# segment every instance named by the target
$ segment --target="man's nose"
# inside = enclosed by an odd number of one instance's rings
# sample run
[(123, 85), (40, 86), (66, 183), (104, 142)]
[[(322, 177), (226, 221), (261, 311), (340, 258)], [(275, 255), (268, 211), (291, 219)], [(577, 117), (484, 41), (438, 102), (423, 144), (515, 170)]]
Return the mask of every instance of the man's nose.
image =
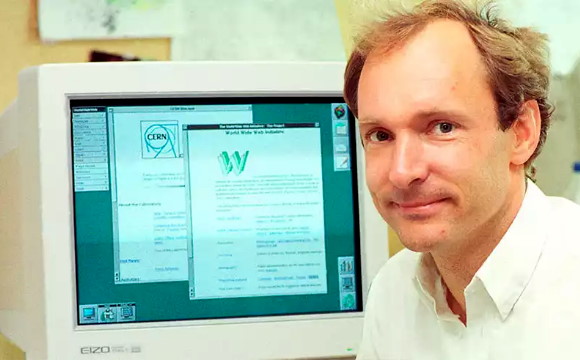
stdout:
[(392, 156), (389, 177), (390, 182), (396, 187), (402, 189), (408, 188), (415, 183), (420, 183), (424, 181), (428, 174), (428, 170), (423, 147), (419, 138), (408, 135), (401, 135), (395, 140), (394, 149)]

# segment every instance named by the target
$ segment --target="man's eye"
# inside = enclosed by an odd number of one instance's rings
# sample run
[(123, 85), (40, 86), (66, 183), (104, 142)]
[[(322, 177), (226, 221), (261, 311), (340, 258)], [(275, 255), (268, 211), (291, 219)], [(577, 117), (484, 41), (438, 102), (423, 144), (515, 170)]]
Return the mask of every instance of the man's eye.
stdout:
[(375, 130), (377, 131), (372, 131), (369, 135), (370, 142), (371, 141), (375, 142), (379, 142), (388, 141), (390, 138), (390, 136), (388, 132), (381, 130)]
[(452, 124), (448, 122), (442, 122), (437, 124), (436, 124), (434, 128), (434, 132), (437, 134), (447, 134), (451, 132), (455, 129), (455, 125)]

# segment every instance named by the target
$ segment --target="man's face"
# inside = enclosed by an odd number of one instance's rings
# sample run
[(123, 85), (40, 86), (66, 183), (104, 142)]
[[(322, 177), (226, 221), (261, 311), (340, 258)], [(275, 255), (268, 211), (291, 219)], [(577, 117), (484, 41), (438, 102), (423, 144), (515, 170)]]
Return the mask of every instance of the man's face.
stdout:
[(462, 239), (478, 237), (486, 233), (486, 228), (498, 223), (509, 205), (514, 184), (510, 170), (510, 156), (513, 145), (513, 133), (499, 130), (494, 98), (487, 80), (485, 66), (466, 28), (461, 23), (450, 21), (438, 21), (432, 23), (401, 47), (385, 55), (371, 53), (366, 62), (361, 75), (358, 92), (358, 104), (361, 135), (365, 150), (367, 183), (378, 211), (399, 235), (404, 245), (413, 251), (429, 251), (462, 248)]

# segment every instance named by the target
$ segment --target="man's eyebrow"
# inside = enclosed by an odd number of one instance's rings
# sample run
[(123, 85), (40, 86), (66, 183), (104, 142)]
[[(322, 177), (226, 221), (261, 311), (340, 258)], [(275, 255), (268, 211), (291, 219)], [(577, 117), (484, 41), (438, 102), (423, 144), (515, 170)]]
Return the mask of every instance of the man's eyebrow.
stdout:
[(415, 120), (431, 119), (436, 118), (455, 119), (464, 120), (468, 120), (468, 116), (459, 111), (454, 110), (442, 109), (432, 109), (428, 110), (420, 111), (413, 115), (412, 119)]
[[(412, 121), (418, 121), (426, 119), (430, 119), (439, 118), (449, 119), (468, 120), (469, 118), (468, 116), (459, 111), (454, 110), (438, 109), (432, 109), (428, 110), (423, 110), (415, 113), (412, 117)], [(388, 123), (388, 119), (384, 118), (383, 119), (370, 116), (358, 118), (359, 124), (378, 124), (387, 121)]]
[(379, 123), (381, 122), (379, 119), (372, 117), (365, 117), (361, 118), (358, 118), (358, 122), (361, 124), (367, 124), (372, 123), (370, 124)]

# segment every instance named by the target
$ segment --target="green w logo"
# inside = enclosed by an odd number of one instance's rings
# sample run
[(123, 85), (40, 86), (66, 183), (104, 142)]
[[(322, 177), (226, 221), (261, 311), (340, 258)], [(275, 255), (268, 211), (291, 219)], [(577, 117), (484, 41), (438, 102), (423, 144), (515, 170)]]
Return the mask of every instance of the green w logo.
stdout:
[(222, 172), (225, 175), (229, 174), (233, 170), (236, 175), (240, 175), (244, 171), (246, 164), (247, 158), (249, 154), (249, 151), (246, 151), (241, 157), (238, 151), (233, 152), (230, 156), (226, 151), (222, 151), (218, 157), (218, 161), (220, 164)]

